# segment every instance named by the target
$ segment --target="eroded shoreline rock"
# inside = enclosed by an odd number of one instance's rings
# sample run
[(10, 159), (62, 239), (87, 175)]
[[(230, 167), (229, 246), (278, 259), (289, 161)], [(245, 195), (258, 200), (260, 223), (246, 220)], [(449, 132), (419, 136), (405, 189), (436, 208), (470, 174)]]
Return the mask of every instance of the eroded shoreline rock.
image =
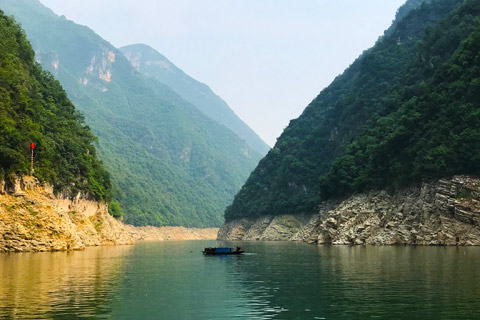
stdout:
[(105, 203), (88, 200), (80, 195), (72, 199), (64, 195), (54, 195), (52, 186), (41, 184), (33, 177), (25, 176), (23, 177), (15, 177), (8, 183), (0, 182), (0, 252), (36, 252), (81, 250), (88, 246), (117, 245), (132, 245), (135, 241), (150, 240), (188, 240), (215, 239), (218, 231), (216, 228), (204, 229), (191, 229), (180, 227), (137, 227), (126, 225), (112, 217), (108, 212), (108, 207)]
[(307, 217), (288, 216), (266, 217), (238, 220), (227, 223), (220, 229), (218, 239), (223, 240), (281, 240), (304, 241), (317, 244), (354, 245), (480, 245), (480, 179), (468, 176), (455, 176), (449, 179), (443, 179), (433, 182), (424, 183), (420, 186), (402, 189), (392, 195), (384, 191), (373, 191), (368, 193), (355, 195), (343, 201), (331, 201), (323, 203), (319, 208), (318, 214)]

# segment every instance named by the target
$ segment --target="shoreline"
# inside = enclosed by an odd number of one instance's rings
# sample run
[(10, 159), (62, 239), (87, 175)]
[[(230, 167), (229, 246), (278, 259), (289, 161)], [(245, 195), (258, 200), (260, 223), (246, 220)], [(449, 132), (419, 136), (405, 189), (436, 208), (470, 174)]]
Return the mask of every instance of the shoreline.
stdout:
[(164, 226), (160, 227), (148, 226), (141, 226), (141, 227), (129, 225), (125, 225), (127, 230), (133, 238), (134, 242), (143, 241), (179, 241), (202, 240), (216, 240), (219, 228), (190, 228), (179, 226)]
[(42, 184), (35, 178), (31, 176), (17, 176), (7, 188), (5, 181), (0, 181), (0, 252), (41, 252), (81, 250), (87, 247), (121, 245), (130, 245), (137, 241), (155, 240), (159, 241), (178, 240), (216, 240), (218, 228), (152, 227), (137, 227), (125, 224), (109, 215), (107, 203), (89, 200), (87, 196), (79, 194), (73, 199), (65, 195), (53, 193), (53, 188), (47, 184)]
[(218, 240), (273, 240), (300, 241), (320, 245), (367, 245), (432, 246), (480, 246), (480, 178), (473, 176), (457, 175), (452, 177), (424, 182), (420, 185), (403, 188), (391, 193), (381, 190), (355, 194), (347, 198), (327, 201), (320, 204), (317, 213), (308, 215), (293, 215), (287, 213), (275, 216), (246, 217), (227, 222), (220, 228)]

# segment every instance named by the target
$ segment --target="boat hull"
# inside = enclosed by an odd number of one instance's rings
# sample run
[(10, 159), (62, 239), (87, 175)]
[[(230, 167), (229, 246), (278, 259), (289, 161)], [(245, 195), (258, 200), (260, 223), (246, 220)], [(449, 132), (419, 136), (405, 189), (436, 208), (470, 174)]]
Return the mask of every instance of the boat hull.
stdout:
[(201, 252), (205, 255), (238, 255), (243, 253), (245, 251), (240, 247), (233, 248), (225, 247), (207, 247)]
[(226, 252), (209, 252), (203, 251), (201, 252), (205, 255), (239, 255), (245, 252), (243, 251)]

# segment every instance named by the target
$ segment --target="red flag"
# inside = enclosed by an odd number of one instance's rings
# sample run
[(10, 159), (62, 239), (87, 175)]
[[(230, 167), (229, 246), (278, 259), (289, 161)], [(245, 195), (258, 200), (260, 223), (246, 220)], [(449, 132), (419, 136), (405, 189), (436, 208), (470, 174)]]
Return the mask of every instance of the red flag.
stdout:
[(35, 145), (32, 141), (31, 146), (32, 151), (35, 147)]

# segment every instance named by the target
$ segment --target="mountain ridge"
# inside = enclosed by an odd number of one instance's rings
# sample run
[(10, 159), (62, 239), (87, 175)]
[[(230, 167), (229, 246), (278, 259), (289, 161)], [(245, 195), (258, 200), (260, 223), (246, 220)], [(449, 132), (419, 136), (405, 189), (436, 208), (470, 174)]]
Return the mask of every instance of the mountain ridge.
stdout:
[(195, 80), (174, 64), (166, 57), (150, 46), (142, 43), (138, 43), (119, 48), (125, 55), (136, 69), (147, 76), (152, 77), (171, 88), (177, 93), (195, 106), (210, 118), (230, 129), (249, 144), (251, 148), (260, 154), (265, 155), (268, 151), (271, 148), (263, 142), (258, 135), (243, 122), (228, 105), (205, 84)]
[[(326, 180), (335, 162), (363, 129), (377, 119), (376, 114), (388, 106), (394, 108), (395, 95), (405, 76), (410, 71), (411, 63), (418, 57), (418, 44), (425, 38), (425, 33), (451, 14), (454, 9), (465, 3), (461, 0), (443, 0), (429, 1), (421, 3), (417, 0), (410, 0), (398, 11), (397, 20), (392, 23), (395, 27), (384, 34), (374, 46), (363, 53), (344, 73), (339, 76), (308, 105), (300, 117), (291, 121), (278, 140), (274, 148), (260, 162), (225, 213), (226, 221), (255, 216), (289, 214), (297, 215), (313, 213), (321, 202), (330, 196), (328, 192), (335, 189), (334, 180), (343, 183), (343, 178), (362, 179), (357, 176), (336, 176)], [(343, 173), (351, 162), (344, 162), (345, 166), (338, 168), (338, 172)], [(354, 161), (360, 158), (345, 156), (345, 160)], [(362, 160), (355, 164), (361, 168)], [(335, 196), (345, 195), (336, 192)]]
[(36, 52), (36, 59), (58, 78), (75, 104), (85, 115), (87, 123), (99, 138), (98, 147), (100, 157), (110, 173), (116, 197), (124, 209), (125, 222), (137, 225), (180, 225), (188, 227), (219, 226), (223, 220), (223, 211), (255, 165), (260, 156), (230, 130), (207, 117), (193, 105), (166, 86), (153, 79), (144, 76), (134, 68), (121, 52), (90, 29), (58, 16), (37, 1), (15, 0), (0, 0), (0, 7), (17, 18), (21, 23)]

